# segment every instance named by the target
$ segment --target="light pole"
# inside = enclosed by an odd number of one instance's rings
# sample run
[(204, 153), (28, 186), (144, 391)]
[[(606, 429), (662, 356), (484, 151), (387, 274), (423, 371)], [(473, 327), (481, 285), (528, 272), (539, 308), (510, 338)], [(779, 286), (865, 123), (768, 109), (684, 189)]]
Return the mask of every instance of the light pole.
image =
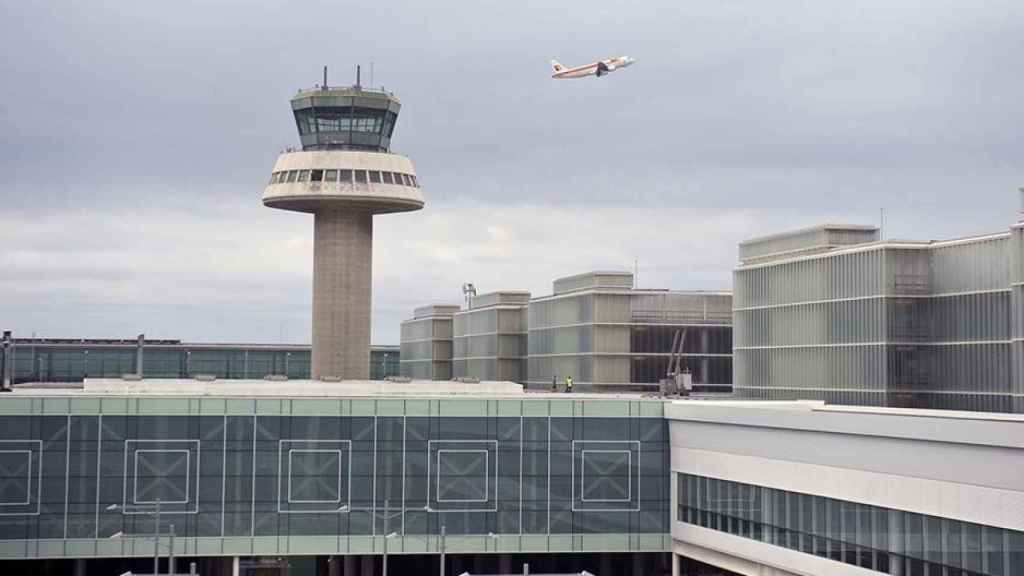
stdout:
[[(161, 501), (158, 497), (154, 506), (128, 506), (116, 504), (109, 505), (106, 509), (111, 511), (116, 510), (122, 510), (122, 513), (127, 510), (134, 510), (149, 515), (155, 515), (155, 531), (152, 535), (154, 538), (154, 576), (159, 575), (159, 557), (160, 525)], [(171, 565), (169, 569), (172, 575), (174, 573), (173, 562), (173, 534), (174, 528), (171, 524), (171, 532), (170, 549), (169, 556)], [(118, 538), (124, 535), (120, 530), (109, 538)]]

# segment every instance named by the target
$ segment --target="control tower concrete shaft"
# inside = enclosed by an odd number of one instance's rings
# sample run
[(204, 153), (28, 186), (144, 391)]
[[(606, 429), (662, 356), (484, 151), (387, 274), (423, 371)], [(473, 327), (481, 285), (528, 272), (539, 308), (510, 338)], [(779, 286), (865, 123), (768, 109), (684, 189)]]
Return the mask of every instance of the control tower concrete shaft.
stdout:
[(265, 206), (314, 214), (314, 260), (311, 375), (315, 379), (369, 379), (373, 215), (422, 209), (424, 202), (412, 162), (405, 156), (390, 153), (390, 142), (401, 105), (393, 94), (360, 86), (357, 78), (357, 85), (341, 88), (319, 87), (300, 91), (290, 100), (302, 145), (302, 151), (286, 151), (279, 156), (262, 198)]

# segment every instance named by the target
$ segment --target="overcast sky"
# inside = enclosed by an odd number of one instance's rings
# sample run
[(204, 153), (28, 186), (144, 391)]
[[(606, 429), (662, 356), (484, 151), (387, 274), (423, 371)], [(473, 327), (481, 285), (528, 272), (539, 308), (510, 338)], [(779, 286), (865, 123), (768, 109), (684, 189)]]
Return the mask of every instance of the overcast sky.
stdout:
[[(288, 101), (296, 89), (319, 83), (322, 65), (330, 66), (331, 84), (351, 83), (355, 64), (374, 65), (374, 82), (398, 93), (404, 106), (391, 144), (414, 161), (428, 203), (423, 211), (375, 218), (373, 342), (397, 344), (399, 322), (420, 304), (461, 301), (460, 283), (473, 280), (481, 291), (519, 288), (546, 295), (554, 278), (593, 269), (631, 269), (638, 258), (640, 287), (730, 290), (737, 243), (744, 238), (822, 222), (876, 223), (884, 206), (887, 238), (944, 238), (1003, 230), (1017, 219), (1017, 187), (1024, 184), (1024, 1), (681, 1), (265, 2), (60, 2), (0, 0), (0, 325), (24, 337), (131, 337), (137, 334), (194, 341), (309, 342), (313, 218), (261, 207), (260, 195), (280, 149), (299, 144)], [(550, 80), (550, 57), (571, 66), (622, 53), (639, 59), (633, 67), (602, 79)]]

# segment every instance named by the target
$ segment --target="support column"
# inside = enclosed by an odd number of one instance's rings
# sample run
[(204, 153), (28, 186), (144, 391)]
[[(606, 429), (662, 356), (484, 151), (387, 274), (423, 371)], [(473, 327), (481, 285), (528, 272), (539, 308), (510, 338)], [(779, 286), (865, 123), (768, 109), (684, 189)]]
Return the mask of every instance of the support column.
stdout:
[(145, 335), (140, 333), (137, 337), (136, 362), (136, 368), (135, 375), (140, 379), (144, 377), (143, 362), (143, 351)]
[(375, 555), (370, 554), (362, 555), (361, 569), (360, 576), (375, 576)]
[(242, 568), (239, 564), (238, 556), (231, 559), (231, 576), (238, 576), (242, 572)]
[(311, 378), (369, 379), (372, 248), (372, 213), (330, 209), (325, 209), (315, 213), (314, 236), (314, 264)]
[(680, 576), (680, 563), (679, 556), (675, 553), (671, 551), (671, 576)]
[(10, 331), (3, 331), (2, 352), (2, 376), (0, 376), (0, 384), (2, 384), (2, 390), (7, 391), (11, 390), (13, 376), (13, 339)]

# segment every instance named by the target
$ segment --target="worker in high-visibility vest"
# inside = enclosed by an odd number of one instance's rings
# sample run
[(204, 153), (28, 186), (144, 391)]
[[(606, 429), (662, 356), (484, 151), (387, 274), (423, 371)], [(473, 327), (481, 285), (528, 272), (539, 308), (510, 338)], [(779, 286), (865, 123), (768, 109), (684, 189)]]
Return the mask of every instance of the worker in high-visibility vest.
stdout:
[(572, 376), (567, 376), (565, 379), (565, 388), (566, 386), (565, 392), (570, 393), (572, 392), (573, 386), (573, 380)]

